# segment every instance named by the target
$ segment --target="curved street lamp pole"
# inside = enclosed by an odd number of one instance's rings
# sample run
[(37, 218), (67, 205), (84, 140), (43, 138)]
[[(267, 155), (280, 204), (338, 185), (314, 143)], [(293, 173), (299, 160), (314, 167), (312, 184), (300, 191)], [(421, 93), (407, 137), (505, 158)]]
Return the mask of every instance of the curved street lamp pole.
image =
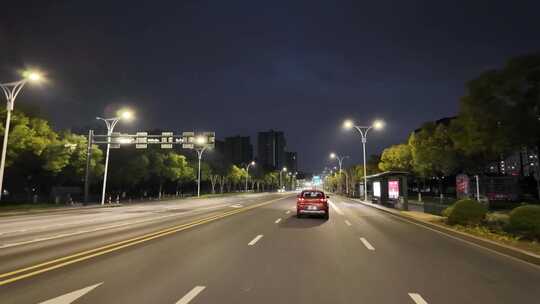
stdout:
[[(330, 156), (331, 159), (335, 159), (338, 161), (340, 178), (339, 181), (339, 188), (340, 192), (342, 188), (341, 185), (341, 175), (343, 172), (342, 168), (343, 160), (347, 158), (349, 158), (349, 156), (341, 156), (335, 153), (331, 153)], [(346, 180), (346, 192), (348, 195), (348, 177), (346, 173), (345, 172)]]
[(111, 136), (115, 126), (121, 118), (121, 117), (106, 118), (96, 117), (97, 120), (101, 120), (104, 121), (107, 127), (107, 140), (106, 155), (104, 171), (103, 184), (102, 188), (101, 205), (104, 205), (105, 201), (106, 189), (108, 171), (108, 167), (110, 150)]
[(247, 194), (248, 190), (248, 186), (249, 172), (249, 168), (253, 166), (255, 166), (255, 161), (251, 161), (251, 162), (247, 164), (245, 170), (246, 168), (246, 172), (245, 187), (245, 191)]
[(41, 79), (41, 75), (35, 72), (28, 72), (26, 77), (19, 81), (6, 83), (0, 83), (0, 86), (6, 98), (7, 103), (6, 106), (6, 119), (3, 142), (1, 157), (0, 162), (0, 200), (3, 193), (3, 181), (5, 166), (5, 161), (7, 152), (8, 138), (10, 126), (11, 114), (14, 108), (14, 104), (17, 97), (26, 83), (29, 81), (38, 81)]
[(363, 126), (355, 125), (352, 121), (348, 120), (344, 122), (344, 127), (347, 129), (355, 128), (359, 132), (361, 136), (363, 151), (363, 157), (364, 191), (364, 200), (366, 201), (368, 200), (367, 191), (367, 178), (366, 157), (366, 145), (368, 132), (372, 129), (382, 129), (384, 125), (383, 121), (378, 120), (374, 121), (371, 125), (367, 126)]
[(280, 171), (280, 189), (284, 188), (283, 187), (282, 178), (282, 174), (283, 172), (287, 172), (287, 168), (285, 167), (283, 167)]

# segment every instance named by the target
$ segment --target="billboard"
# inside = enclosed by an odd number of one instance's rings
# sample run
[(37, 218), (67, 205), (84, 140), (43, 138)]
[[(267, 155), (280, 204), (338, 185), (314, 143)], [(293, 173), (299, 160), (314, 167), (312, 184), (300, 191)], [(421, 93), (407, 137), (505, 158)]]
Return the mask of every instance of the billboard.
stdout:
[(469, 177), (465, 174), (460, 174), (456, 176), (456, 193), (458, 198), (469, 197), (470, 193), (470, 181)]
[(379, 181), (375, 181), (377, 182), (373, 182), (373, 196), (376, 197), (381, 197), (381, 185)]
[(391, 199), (398, 199), (399, 197), (399, 181), (397, 180), (392, 180), (388, 181), (388, 197)]

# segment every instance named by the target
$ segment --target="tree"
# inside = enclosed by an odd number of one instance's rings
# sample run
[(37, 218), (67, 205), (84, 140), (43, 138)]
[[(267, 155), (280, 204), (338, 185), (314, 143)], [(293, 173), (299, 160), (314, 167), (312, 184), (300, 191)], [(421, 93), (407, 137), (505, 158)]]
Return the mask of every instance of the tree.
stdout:
[(267, 187), (266, 190), (270, 190), (271, 188), (279, 186), (278, 185), (279, 178), (277, 172), (267, 172), (262, 177), (264, 185), (268, 186)]
[(450, 135), (449, 128), (443, 124), (437, 124), (430, 122), (424, 124), (418, 132), (412, 133), (409, 139), (409, 145), (411, 150), (412, 160), (412, 167), (415, 172), (422, 177), (443, 176), (447, 176), (453, 174), (458, 168), (458, 154), (454, 147), (454, 145)]
[(228, 176), (227, 174), (227, 179), (232, 185), (236, 187), (242, 180), (246, 178), (247, 174), (246, 170), (235, 165), (232, 165), (229, 169)]
[(381, 160), (378, 165), (378, 168), (383, 171), (389, 171), (393, 170), (400, 171), (407, 171), (411, 170), (412, 166), (412, 158), (411, 147), (407, 144), (400, 144), (398, 145), (394, 145), (384, 150), (381, 156)]
[(149, 154), (150, 166), (150, 173), (157, 178), (159, 186), (158, 193), (159, 198), (161, 198), (164, 181), (179, 181), (192, 176), (193, 175), (193, 171), (186, 160), (185, 156), (172, 152), (164, 153), (160, 151), (152, 150)]
[(540, 136), (540, 52), (511, 59), (502, 69), (486, 71), (477, 78), (467, 83), (467, 94), (461, 99), (458, 119), (454, 125), (456, 130), (454, 138), (457, 147), (470, 157), (474, 157), (484, 163), (496, 160), (502, 155), (522, 147), (538, 147)]

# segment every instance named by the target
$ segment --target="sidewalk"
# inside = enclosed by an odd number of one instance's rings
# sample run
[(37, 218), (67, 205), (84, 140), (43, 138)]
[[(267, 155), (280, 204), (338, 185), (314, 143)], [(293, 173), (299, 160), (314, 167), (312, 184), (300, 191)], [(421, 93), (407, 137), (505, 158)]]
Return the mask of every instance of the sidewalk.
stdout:
[(435, 230), (448, 236), (454, 238), (476, 245), (495, 252), (501, 254), (527, 262), (540, 267), (540, 255), (512, 246), (474, 235), (459, 231), (443, 224), (444, 217), (439, 216), (415, 211), (402, 211), (363, 201), (359, 199), (350, 199), (352, 200), (369, 207), (375, 208), (416, 224), (423, 226), (429, 229)]
[(91, 209), (102, 208), (106, 208), (119, 207), (123, 204), (107, 204), (103, 205), (97, 204), (87, 205), (77, 204), (75, 205), (61, 205), (57, 207), (52, 207), (54, 206), (48, 207), (24, 208), (21, 210), (10, 210), (4, 211), (0, 207), (0, 217), (6, 216), (25, 215), (29, 215), (47, 213), (62, 212), (66, 211), (79, 210)]

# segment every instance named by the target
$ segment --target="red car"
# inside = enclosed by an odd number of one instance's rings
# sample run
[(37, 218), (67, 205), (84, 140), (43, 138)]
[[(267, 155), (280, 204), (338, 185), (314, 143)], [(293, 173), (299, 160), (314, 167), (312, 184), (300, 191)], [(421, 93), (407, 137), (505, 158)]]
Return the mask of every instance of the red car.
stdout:
[(329, 196), (325, 195), (325, 193), (319, 190), (304, 190), (298, 195), (297, 200), (297, 217), (300, 218), (303, 214), (312, 215), (310, 214), (322, 215), (325, 219), (329, 219), (329, 209), (328, 200)]

